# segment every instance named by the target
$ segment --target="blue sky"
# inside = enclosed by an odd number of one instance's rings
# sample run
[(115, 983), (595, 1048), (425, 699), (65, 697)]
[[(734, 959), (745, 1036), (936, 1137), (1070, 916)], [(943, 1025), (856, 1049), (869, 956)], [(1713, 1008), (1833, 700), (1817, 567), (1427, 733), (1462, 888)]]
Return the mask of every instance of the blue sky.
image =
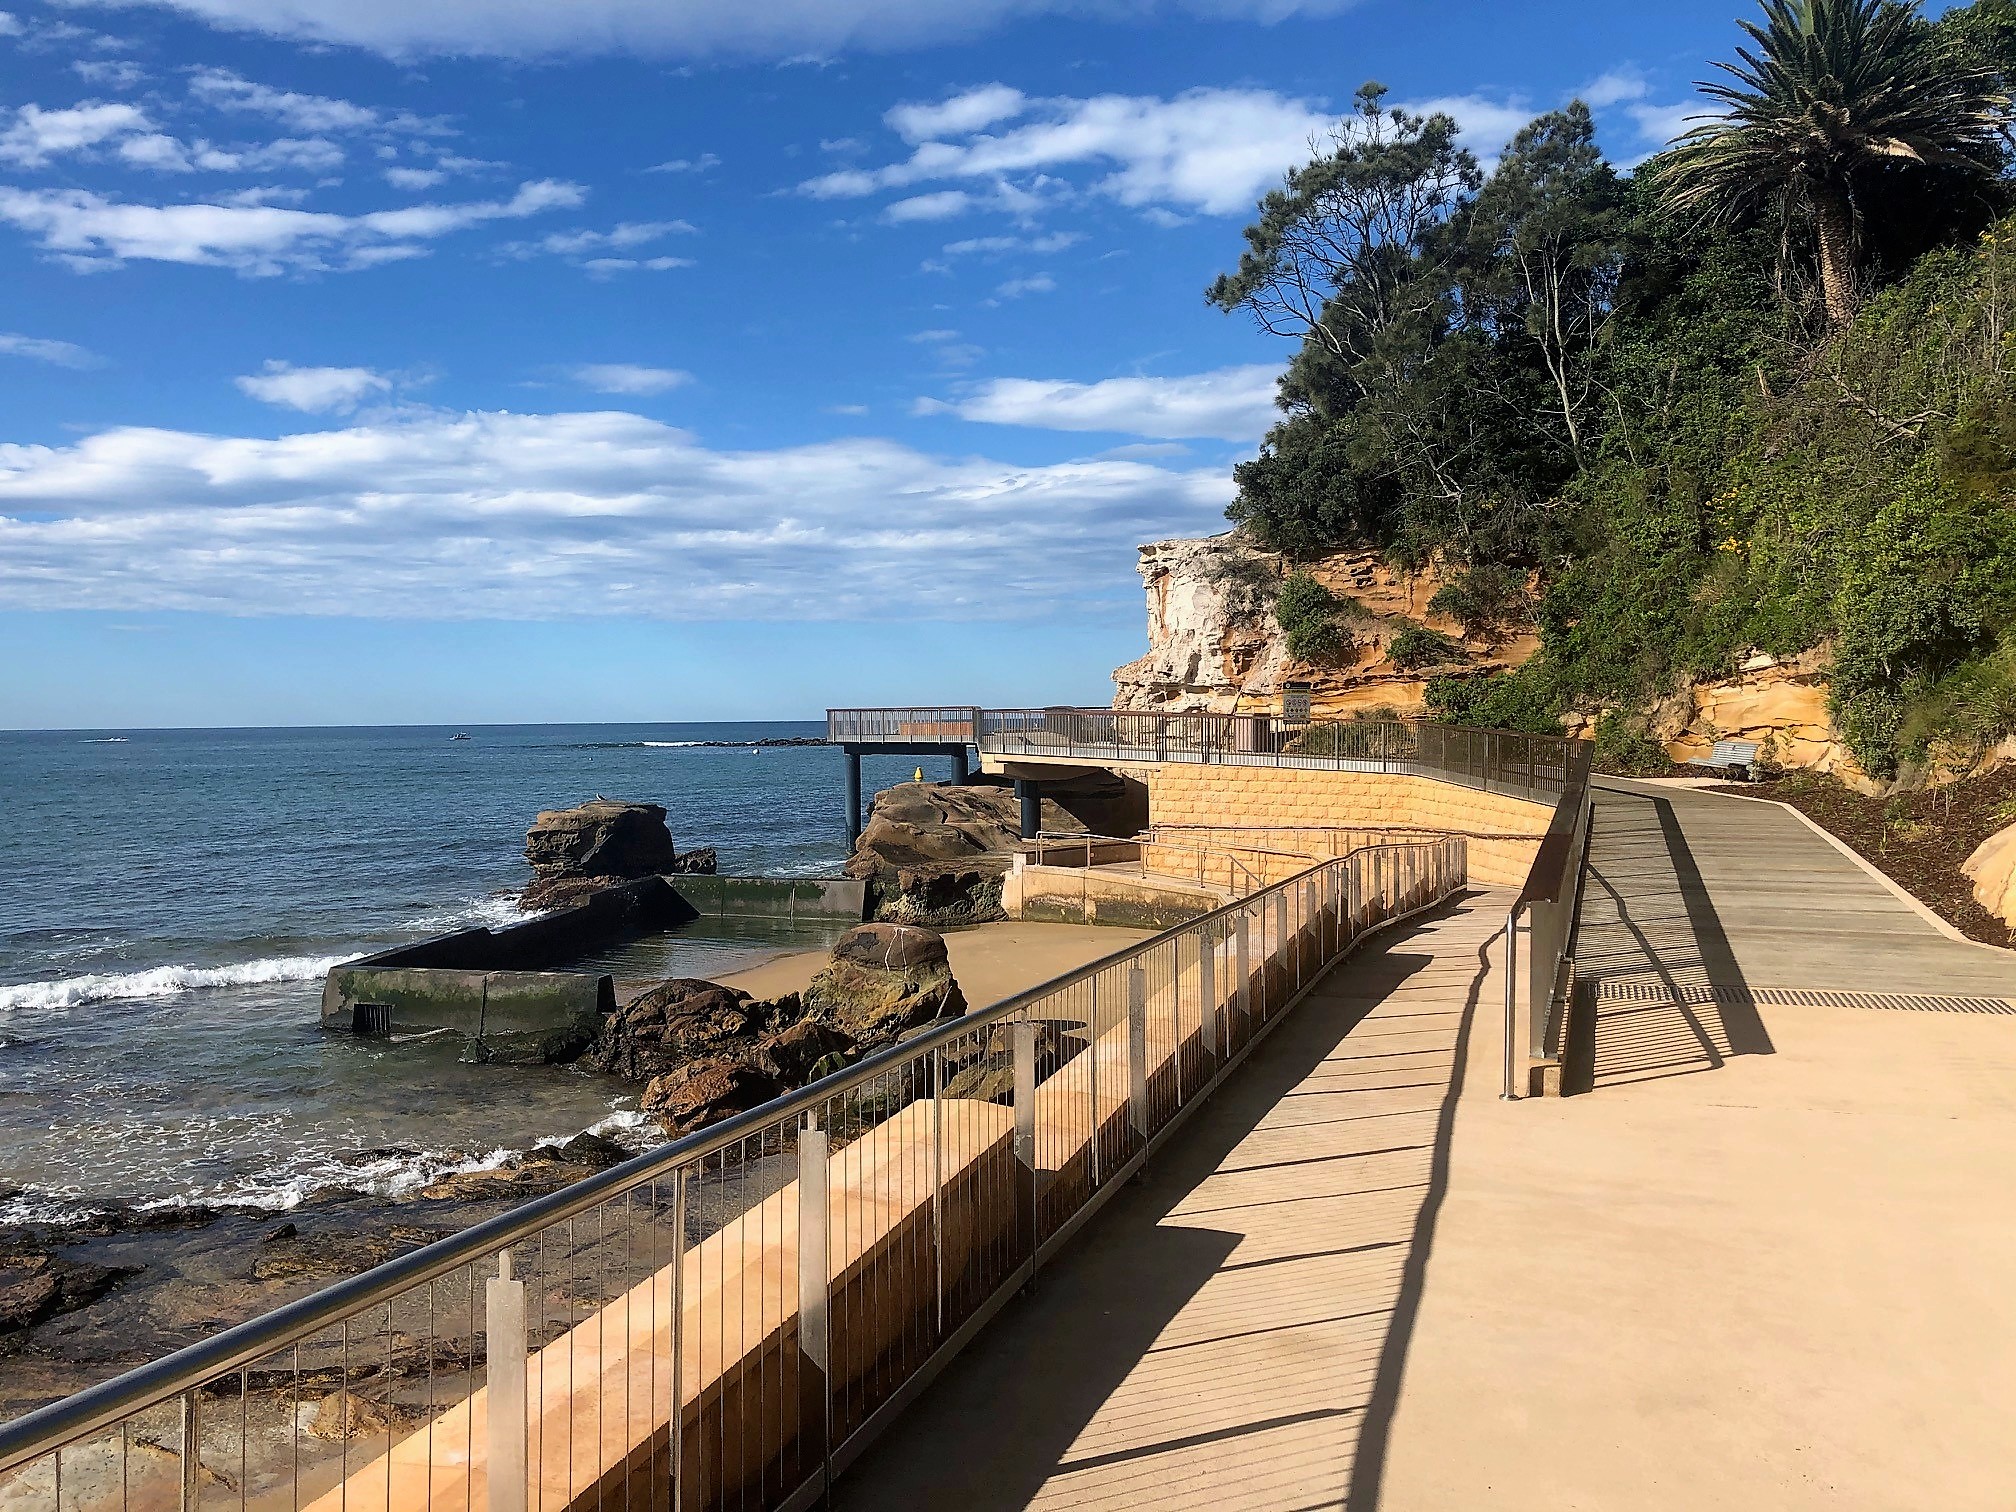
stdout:
[(1247, 211), (1371, 77), (1402, 102), (1450, 109), (1487, 156), (1529, 115), (1582, 92), (1618, 161), (1635, 161), (1673, 132), (1708, 57), (1729, 53), (1741, 0), (1652, 5), (1294, 0), (247, 0), (9, 2), (0, 47), (0, 727), (802, 717), (833, 701), (1104, 701), (1109, 669), (1145, 650), (1136, 543), (1221, 528), (1231, 463), (1254, 450), (1285, 347), (1204, 305), (1201, 288), (1236, 258)]

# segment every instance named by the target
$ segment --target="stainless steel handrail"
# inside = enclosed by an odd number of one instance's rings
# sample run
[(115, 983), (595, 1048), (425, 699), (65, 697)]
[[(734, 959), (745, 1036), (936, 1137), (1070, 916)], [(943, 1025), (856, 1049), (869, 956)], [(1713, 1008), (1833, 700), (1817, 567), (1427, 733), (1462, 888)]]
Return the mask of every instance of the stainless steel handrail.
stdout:
[(442, 1276), (747, 1139), (751, 1133), (827, 1103), (899, 1066), (1164, 947), (1171, 940), (1247, 912), (1258, 903), (1369, 852), (1433, 851), (1449, 842), (1428, 840), (1364, 847), (1316, 862), (1302, 871), (1157, 935), (884, 1049), (841, 1071), (653, 1151), (336, 1284), (0, 1426), (0, 1474), (11, 1470), (142, 1411), (158, 1407)]
[(1504, 999), (1503, 1099), (1516, 1099), (1518, 945), (1520, 917), (1529, 918), (1529, 937), (1527, 1055), (1537, 1061), (1545, 1055), (1547, 1030), (1558, 1012), (1565, 1012), (1573, 974), (1564, 980), (1573, 943), (1593, 810), (1590, 782), (1593, 747), (1577, 741), (1552, 822), (1539, 847), (1525, 883), (1508, 911), (1505, 928), (1506, 951)]

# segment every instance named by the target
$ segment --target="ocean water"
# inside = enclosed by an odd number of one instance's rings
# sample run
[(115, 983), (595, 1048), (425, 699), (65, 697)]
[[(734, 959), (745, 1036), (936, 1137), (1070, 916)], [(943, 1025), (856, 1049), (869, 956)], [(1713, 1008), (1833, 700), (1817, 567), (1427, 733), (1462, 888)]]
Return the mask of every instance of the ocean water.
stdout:
[[(640, 1143), (648, 1139), (629, 1087), (582, 1070), (470, 1065), (452, 1038), (389, 1043), (325, 1033), (316, 1025), (321, 977), (334, 962), (429, 934), (521, 918), (510, 895), (530, 878), (520, 851), (532, 815), (599, 795), (664, 803), (678, 848), (717, 847), (724, 873), (833, 875), (845, 859), (841, 753), (835, 748), (697, 744), (823, 733), (823, 724), (690, 724), (469, 727), (470, 741), (451, 741), (452, 728), (0, 733), (0, 1184), (28, 1189), (0, 1206), (0, 1221), (62, 1214), (103, 1198), (289, 1205), (320, 1184), (391, 1192), (591, 1127)], [(820, 938), (800, 926), (696, 924), (645, 952), (666, 975), (716, 975)], [(882, 787), (911, 774), (914, 757), (867, 761), (865, 782)], [(925, 760), (926, 775), (945, 776), (949, 762)]]

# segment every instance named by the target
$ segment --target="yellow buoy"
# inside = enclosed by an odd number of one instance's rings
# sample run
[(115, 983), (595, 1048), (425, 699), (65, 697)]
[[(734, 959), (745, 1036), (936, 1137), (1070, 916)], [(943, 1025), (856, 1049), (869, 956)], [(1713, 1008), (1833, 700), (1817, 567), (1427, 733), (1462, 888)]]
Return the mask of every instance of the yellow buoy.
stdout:
[(924, 776), (921, 766), (917, 766), (912, 780), (921, 784), (924, 780)]

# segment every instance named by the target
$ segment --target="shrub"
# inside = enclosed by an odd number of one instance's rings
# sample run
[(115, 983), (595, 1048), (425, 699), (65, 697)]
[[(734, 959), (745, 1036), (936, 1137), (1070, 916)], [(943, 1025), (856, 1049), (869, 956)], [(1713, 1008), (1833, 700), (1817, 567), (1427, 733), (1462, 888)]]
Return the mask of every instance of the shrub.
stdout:
[(1618, 710), (1608, 710), (1598, 718), (1594, 734), (1595, 747), (1593, 757), (1596, 768), (1611, 774), (1631, 776), (1657, 775), (1671, 770), (1672, 762), (1663, 747), (1649, 737), (1641, 721)]
[(1532, 664), (1513, 673), (1492, 673), (1481, 676), (1452, 674), (1430, 678), (1425, 697), (1431, 716), (1449, 723), (1486, 728), (1560, 734), (1559, 708)]
[(1466, 661), (1469, 655), (1458, 642), (1425, 626), (1410, 625), (1395, 636), (1387, 649), (1387, 661), (1400, 671), (1410, 671), (1429, 666), (1442, 666)]
[(1308, 572), (1297, 571), (1283, 581), (1275, 602), (1275, 616), (1284, 632), (1289, 655), (1299, 661), (1314, 663), (1335, 658), (1351, 644), (1340, 622), (1352, 601), (1341, 599)]

